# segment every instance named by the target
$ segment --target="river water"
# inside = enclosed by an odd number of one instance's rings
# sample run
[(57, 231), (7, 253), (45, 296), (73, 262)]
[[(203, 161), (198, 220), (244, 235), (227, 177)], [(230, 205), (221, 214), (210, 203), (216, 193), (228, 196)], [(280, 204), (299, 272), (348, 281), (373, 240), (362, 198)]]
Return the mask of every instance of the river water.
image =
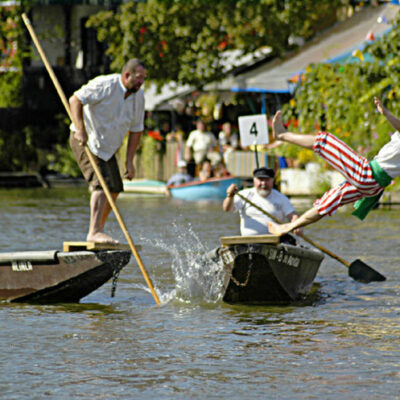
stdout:
[[(37, 305), (0, 303), (0, 348), (2, 371), (0, 378), (0, 399), (244, 399), (400, 399), (400, 215), (398, 209), (375, 210), (363, 223), (357, 220), (346, 210), (323, 220), (306, 230), (310, 237), (348, 261), (359, 258), (386, 276), (386, 282), (362, 284), (350, 279), (345, 266), (326, 256), (317, 277), (311, 300), (302, 304), (277, 307), (227, 305), (218, 298), (218, 284), (210, 278), (216, 273), (208, 267), (201, 271), (192, 260), (219, 245), (219, 237), (238, 234), (238, 215), (223, 213), (219, 203), (190, 203), (155, 197), (139, 197), (123, 194), (117, 204), (135, 243), (141, 245), (140, 256), (162, 301), (161, 306), (156, 306), (134, 258), (121, 272), (115, 297), (111, 298), (111, 282), (106, 284), (82, 300), (80, 304), (64, 305)], [(86, 189), (0, 190), (0, 246), (3, 251), (62, 249), (63, 240), (84, 240), (88, 222), (88, 194)], [(124, 238), (116, 220), (111, 216), (108, 231), (124, 242)]]

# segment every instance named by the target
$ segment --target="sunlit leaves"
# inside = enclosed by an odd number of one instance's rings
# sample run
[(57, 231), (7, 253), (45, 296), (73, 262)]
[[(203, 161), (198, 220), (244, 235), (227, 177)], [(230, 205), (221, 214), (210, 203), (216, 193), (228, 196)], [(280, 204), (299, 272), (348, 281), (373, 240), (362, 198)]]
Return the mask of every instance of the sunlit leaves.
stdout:
[(250, 53), (262, 47), (269, 46), (274, 54), (279, 55), (289, 48), (288, 39), (292, 34), (306, 38), (324, 27), (324, 23), (333, 21), (336, 8), (340, 0), (293, 0), (289, 1), (275, 0), (221, 0), (213, 2), (202, 0), (148, 0), (144, 2), (130, 2), (122, 5), (119, 13), (103, 12), (90, 18), (89, 25), (97, 29), (99, 39), (107, 43), (113, 69), (119, 70), (128, 58), (137, 57), (143, 60), (147, 67), (149, 78), (161, 85), (172, 80), (182, 84), (188, 84), (200, 87), (208, 82), (222, 77), (224, 53), (228, 50), (239, 49), (244, 54)]
[(400, 28), (396, 20), (393, 30), (386, 36), (370, 44), (363, 50), (364, 54), (368, 52), (373, 57), (373, 61), (362, 61), (360, 58), (355, 62), (338, 65), (320, 64), (311, 66), (306, 70), (305, 79), (295, 94), (295, 103), (285, 105), (285, 114), (288, 119), (298, 118), (300, 130), (306, 132), (312, 130), (317, 126), (336, 134), (346, 142), (366, 156), (372, 157), (389, 138), (388, 133), (394, 129), (376, 110), (373, 99), (374, 96), (380, 97), (388, 108), (396, 115), (400, 115), (400, 59), (399, 55), (400, 45)]

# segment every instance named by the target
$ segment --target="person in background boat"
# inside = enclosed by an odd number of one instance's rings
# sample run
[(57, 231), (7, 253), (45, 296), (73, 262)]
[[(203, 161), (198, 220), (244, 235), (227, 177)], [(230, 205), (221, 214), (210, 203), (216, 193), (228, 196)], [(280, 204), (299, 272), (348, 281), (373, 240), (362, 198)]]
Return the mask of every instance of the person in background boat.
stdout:
[[(210, 132), (206, 131), (206, 126), (203, 120), (199, 119), (196, 124), (196, 130), (190, 132), (186, 143), (185, 152), (185, 158), (189, 168), (189, 164), (193, 165), (193, 160), (195, 165), (200, 165), (205, 158), (215, 158), (215, 156), (220, 157), (218, 153), (215, 151), (217, 147), (217, 142), (215, 136)], [(194, 175), (195, 177), (196, 173), (188, 168), (188, 172)], [(217, 160), (210, 160), (215, 162)]]
[(396, 118), (375, 96), (374, 101), (379, 113), (383, 114), (396, 131), (391, 137), (390, 141), (382, 147), (371, 163), (364, 157), (360, 155), (339, 139), (327, 132), (320, 132), (316, 134), (298, 134), (287, 131), (283, 123), (281, 111), (276, 112), (273, 121), (273, 131), (275, 139), (298, 145), (305, 148), (312, 149), (334, 168), (343, 174), (346, 180), (342, 183), (326, 192), (321, 198), (316, 200), (311, 208), (295, 221), (288, 224), (269, 224), (269, 229), (275, 234), (285, 234), (293, 230), (313, 223), (328, 215), (332, 215), (343, 205), (354, 203), (355, 210), (352, 214), (363, 220), (369, 212), (375, 207), (386, 186), (396, 177), (400, 175), (400, 119)]
[(225, 164), (223, 160), (221, 160), (214, 168), (214, 176), (217, 178), (224, 178), (232, 176), (230, 172), (227, 169)]
[(136, 175), (133, 161), (144, 127), (144, 94), (141, 88), (145, 80), (146, 74), (146, 69), (143, 63), (137, 59), (131, 59), (123, 66), (121, 74), (114, 74), (99, 76), (91, 80), (74, 93), (69, 100), (73, 122), (70, 127), (70, 145), (80, 168), (91, 189), (90, 210), (90, 223), (86, 241), (109, 243), (117, 243), (117, 241), (104, 232), (104, 226), (111, 210), (109, 203), (85, 152), (85, 145), (87, 145), (102, 173), (114, 200), (123, 189), (123, 185), (116, 159), (115, 154), (122, 143), (127, 133), (129, 134), (127, 147), (125, 168), (126, 167), (125, 177), (130, 180)]
[(201, 163), (200, 167), (199, 176), (199, 180), (201, 181), (205, 181), (214, 177), (214, 169), (209, 159), (204, 159)]
[[(288, 198), (277, 190), (273, 188), (274, 182), (274, 170), (266, 167), (254, 169), (253, 178), (254, 187), (241, 190), (239, 193), (243, 196), (281, 221), (294, 221), (299, 217)], [(240, 230), (242, 236), (257, 235), (266, 234), (270, 233), (267, 224), (271, 219), (266, 215), (248, 203), (237, 195), (238, 191), (238, 186), (232, 183), (227, 190), (227, 195), (222, 204), (223, 210), (227, 212), (239, 212), (240, 216)], [(302, 233), (298, 231), (295, 233)]]
[(178, 170), (178, 172), (172, 175), (169, 180), (168, 180), (166, 185), (169, 186), (174, 186), (189, 182), (193, 180), (193, 177), (189, 174), (187, 172), (187, 165), (185, 161), (183, 160), (179, 160), (177, 164)]

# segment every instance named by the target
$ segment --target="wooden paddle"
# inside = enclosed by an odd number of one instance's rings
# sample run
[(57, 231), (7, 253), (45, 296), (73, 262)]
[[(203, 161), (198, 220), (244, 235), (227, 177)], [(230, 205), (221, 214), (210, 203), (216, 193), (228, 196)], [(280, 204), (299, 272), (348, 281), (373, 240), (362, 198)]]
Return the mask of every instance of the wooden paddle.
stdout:
[[(157, 304), (161, 304), (158, 296), (154, 289), (152, 282), (148, 275), (131, 237), (121, 216), (113, 198), (103, 177), (88, 147), (85, 144), (85, 151), (94, 170), (99, 180), (111, 207), (114, 212), (124, 234), (127, 240), (131, 250), (137, 261), (146, 282), (150, 289), (156, 303)], [(48, 61), (29, 19), (24, 12), (22, 16), (24, 22), (43, 61), (53, 83), (71, 121), (73, 120), (69, 104), (64, 93), (52, 68)]]
[[(367, 283), (374, 281), (382, 281), (386, 280), (385, 276), (384, 276), (366, 264), (362, 261), (358, 259), (350, 263), (333, 253), (329, 250), (316, 243), (311, 239), (303, 234), (299, 234), (304, 240), (336, 260), (345, 265), (348, 269), (349, 276), (355, 280), (360, 282)], [(254, 203), (239, 193), (235, 193), (243, 200), (266, 215), (274, 221), (281, 224), (282, 222), (271, 214)]]

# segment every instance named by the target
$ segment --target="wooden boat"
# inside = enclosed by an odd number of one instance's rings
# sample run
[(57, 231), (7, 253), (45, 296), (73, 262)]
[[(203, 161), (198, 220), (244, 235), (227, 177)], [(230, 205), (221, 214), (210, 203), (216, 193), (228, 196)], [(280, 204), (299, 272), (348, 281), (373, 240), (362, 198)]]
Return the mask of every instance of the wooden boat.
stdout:
[(159, 196), (166, 196), (166, 183), (162, 181), (145, 179), (134, 179), (132, 180), (123, 180), (124, 192), (128, 193), (143, 194)]
[(0, 299), (15, 302), (51, 303), (68, 302), (78, 302), (82, 298), (100, 287), (112, 277), (117, 277), (120, 270), (130, 261), (131, 252), (126, 250), (106, 250), (99, 250), (57, 251), (58, 250), (0, 253)]
[(206, 181), (194, 181), (175, 186), (169, 186), (168, 188), (173, 198), (176, 198), (189, 201), (204, 200), (223, 200), (226, 196), (226, 190), (232, 183), (237, 184), (241, 189), (242, 185), (242, 180), (234, 177), (227, 177), (223, 178), (212, 178)]
[(308, 293), (316, 276), (324, 256), (319, 250), (309, 248), (293, 244), (282, 242), (280, 236), (266, 235), (258, 236), (237, 236), (220, 238), (222, 246), (218, 251), (218, 255), (222, 261), (225, 273), (223, 302), (232, 303), (243, 303), (276, 304), (288, 303), (299, 300)]

